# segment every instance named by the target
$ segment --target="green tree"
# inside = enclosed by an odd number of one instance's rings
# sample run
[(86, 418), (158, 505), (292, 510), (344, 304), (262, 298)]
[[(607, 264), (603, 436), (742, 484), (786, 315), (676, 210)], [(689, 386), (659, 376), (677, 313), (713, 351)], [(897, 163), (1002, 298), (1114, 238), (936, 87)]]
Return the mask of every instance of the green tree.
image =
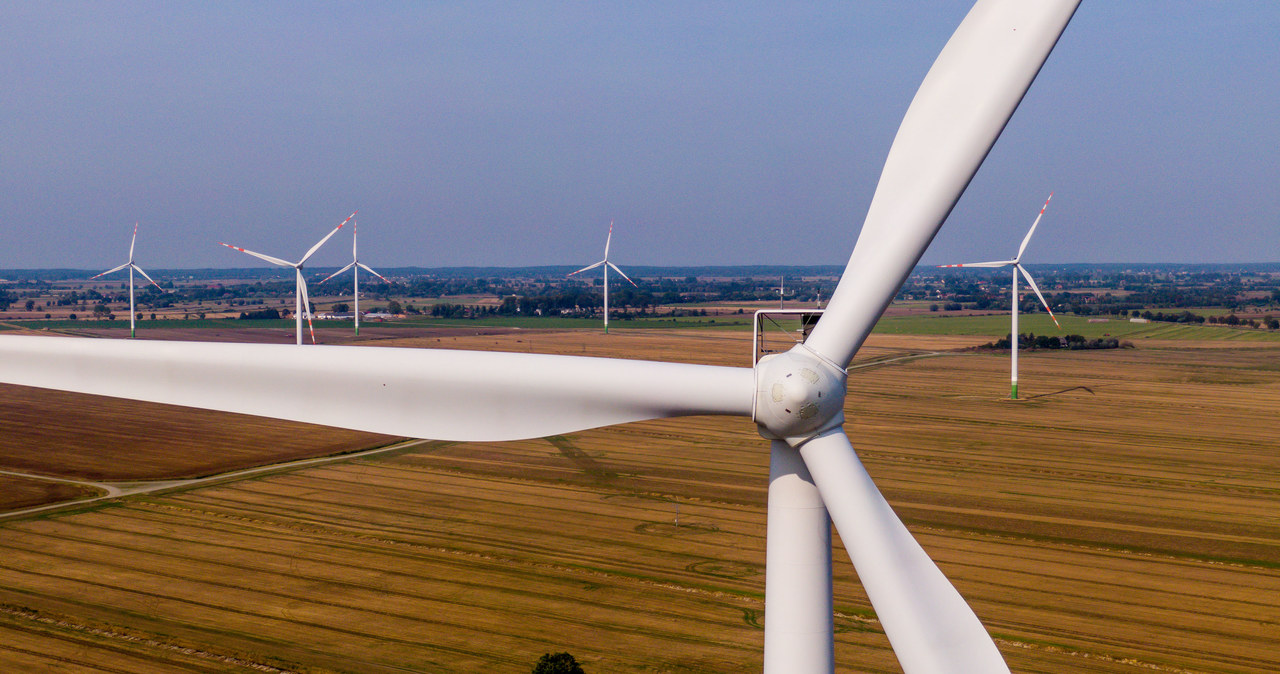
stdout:
[(404, 312), (401, 305), (398, 301), (390, 300), (387, 306), (387, 312), (391, 314), (400, 314)]
[(549, 653), (542, 655), (531, 674), (585, 674), (572, 655), (566, 652), (551, 654)]

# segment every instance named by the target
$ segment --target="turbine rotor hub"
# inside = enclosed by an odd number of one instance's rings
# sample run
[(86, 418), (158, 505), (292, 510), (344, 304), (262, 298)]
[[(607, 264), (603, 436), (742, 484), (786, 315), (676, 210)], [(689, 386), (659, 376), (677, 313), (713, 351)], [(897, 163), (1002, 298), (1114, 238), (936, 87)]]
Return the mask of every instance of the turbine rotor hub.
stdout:
[(847, 377), (846, 373), (802, 345), (798, 345), (789, 351), (764, 357), (756, 365), (756, 399), (754, 419), (765, 437), (776, 439), (807, 438), (843, 423), (843, 411)]

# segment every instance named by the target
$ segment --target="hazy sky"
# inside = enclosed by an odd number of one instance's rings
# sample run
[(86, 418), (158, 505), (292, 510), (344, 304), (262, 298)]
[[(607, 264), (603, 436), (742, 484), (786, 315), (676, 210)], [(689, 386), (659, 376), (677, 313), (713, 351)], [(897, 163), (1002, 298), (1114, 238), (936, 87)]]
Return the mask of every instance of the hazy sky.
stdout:
[[(848, 258), (898, 122), (929, 65), (967, 10), (966, 2), (717, 3), (503, 2), (305, 3), (107, 2), (0, 2), (0, 237), (0, 267), (109, 267), (125, 261), (131, 224), (141, 222), (137, 258), (142, 267), (256, 267), (257, 261), (215, 245), (222, 241), (293, 259), (353, 210), (360, 209), (361, 260), (379, 266), (587, 264), (599, 258), (609, 220), (616, 220), (613, 257), (619, 264), (842, 264)], [(1031, 262), (1191, 261), (1280, 261), (1280, 2), (1085, 1), (1009, 127), (926, 256), (930, 264), (1011, 256), (1049, 191), (1057, 193), (1026, 258)], [(345, 263), (351, 240), (343, 233), (316, 256), (320, 266)]]

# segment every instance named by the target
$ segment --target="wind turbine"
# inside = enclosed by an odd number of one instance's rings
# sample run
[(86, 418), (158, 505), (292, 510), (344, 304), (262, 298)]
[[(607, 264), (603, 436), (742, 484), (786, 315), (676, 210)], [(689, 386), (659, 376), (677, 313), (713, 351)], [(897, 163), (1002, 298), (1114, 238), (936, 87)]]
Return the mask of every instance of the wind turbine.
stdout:
[(280, 266), (293, 268), (295, 272), (296, 341), (297, 345), (302, 345), (302, 320), (305, 313), (313, 344), (315, 344), (315, 339), (307, 287), (303, 272), (303, 265), (314, 253), (349, 221), (357, 214), (353, 213), (307, 251), (305, 255), (297, 262), (289, 262), (284, 260), (220, 242), (224, 246), (258, 258), (273, 264)]
[(145, 278), (158, 289), (162, 290), (159, 285), (146, 274), (134, 261), (134, 253), (138, 223), (135, 223), (132, 235), (128, 261), (123, 264), (94, 276), (90, 280), (96, 279), (109, 274), (128, 268), (129, 272), (129, 313), (130, 317), (131, 339), (136, 338), (136, 317), (134, 299), (134, 274), (135, 270)]
[(1079, 0), (979, 0), (939, 55), (912, 102), (892, 146), (852, 255), (827, 309), (806, 340), (789, 351), (764, 357), (753, 367), (729, 367), (575, 356), (327, 345), (303, 350), (282, 345), (69, 339), (0, 335), (0, 379), (9, 383), (237, 412), (402, 436), (461, 441), (495, 441), (539, 437), (640, 420), (710, 414), (749, 417), (771, 444), (768, 520), (764, 670), (769, 673), (834, 671), (834, 652), (830, 525), (834, 522), (901, 666), (908, 674), (944, 672), (1008, 672), (1007, 666), (977, 617), (892, 510), (860, 462), (843, 427), (849, 363), (928, 246), (1003, 129), (1075, 11)]
[(1061, 327), (1035, 282), (1027, 270), (1021, 265), (1020, 261), (1053, 195), (1052, 191), (1023, 240), (1015, 258), (1009, 260), (988, 262), (941, 265), (940, 268), (995, 268), (1013, 266), (1012, 275), (1011, 367), (1011, 400), (1018, 400), (1018, 378), (1017, 365), (1019, 333), (1018, 323), (1019, 303), (1018, 280), (1020, 271), (1058, 328)]
[(321, 284), (350, 269), (354, 270), (353, 274), (354, 320), (355, 333), (358, 337), (360, 320), (359, 301), (358, 271), (362, 268), (385, 282), (391, 284), (386, 278), (366, 265), (358, 261), (357, 244), (357, 228), (358, 222), (353, 221), (353, 261), (339, 270), (322, 280)]
[[(780, 298), (780, 310), (785, 309), (785, 298), (788, 294), (785, 290), (785, 275), (780, 277), (780, 286), (774, 290), (777, 292)], [(794, 294), (794, 290), (793, 292), (789, 294)]]
[(603, 298), (604, 330), (607, 335), (608, 332), (609, 308), (609, 285), (608, 272), (609, 268), (613, 268), (620, 275), (634, 286), (638, 287), (621, 269), (609, 261), (608, 257), (613, 226), (613, 221), (611, 220), (604, 253), (604, 259), (598, 262), (573, 272), (566, 276), (570, 276), (599, 267), (604, 266), (604, 293)]

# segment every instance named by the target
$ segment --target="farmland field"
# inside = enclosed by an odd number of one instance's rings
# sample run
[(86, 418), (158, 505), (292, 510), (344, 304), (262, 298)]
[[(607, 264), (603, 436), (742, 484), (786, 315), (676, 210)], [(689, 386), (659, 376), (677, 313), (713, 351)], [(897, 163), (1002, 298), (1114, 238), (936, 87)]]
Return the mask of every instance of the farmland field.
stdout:
[[(0, 386), (0, 470), (27, 471), (49, 476), (100, 481), (129, 481), (196, 477), (270, 463), (358, 450), (390, 442), (389, 437), (239, 415), (160, 405), (147, 405), (116, 399), (13, 386)], [(10, 491), (0, 492), (0, 507), (9, 507)]]
[[(0, 522), (0, 670), (139, 671), (467, 671), (527, 672), (543, 652), (568, 650), (591, 672), (719, 672), (760, 669), (767, 446), (745, 420), (699, 417), (639, 423), (535, 440), (492, 444), (435, 442), (403, 451)], [(996, 636), (1013, 670), (1023, 672), (1272, 672), (1280, 661), (1280, 345), (1133, 339), (1140, 349), (1025, 353), (1020, 364), (1022, 402), (1008, 402), (1008, 356), (962, 349), (1000, 333), (873, 335), (851, 373), (846, 426), (866, 465), (898, 512)], [(61, 415), (76, 412), (38, 445), (53, 453), (63, 438), (106, 466), (130, 464), (137, 438), (170, 427), (140, 461), (154, 476), (192, 457), (208, 460), (199, 444), (220, 425), (202, 421), (204, 413), (75, 396), (49, 401)], [(379, 344), (609, 355), (740, 365), (750, 364), (750, 334), (738, 331), (522, 331), (380, 339)], [(841, 671), (897, 672), (892, 654), (838, 539), (836, 559), (837, 657)], [(282, 460), (326, 442), (349, 448), (388, 440), (253, 419), (262, 426), (214, 445), (228, 451), (245, 443), (243, 461)]]
[[(1133, 341), (1150, 339), (1163, 340), (1191, 340), (1258, 341), (1280, 345), (1280, 332), (1229, 327), (1224, 325), (1195, 325), (1161, 322), (1133, 323), (1125, 319), (1112, 318), (1103, 322), (1091, 322), (1085, 317), (1070, 315), (1057, 317), (1062, 327), (1058, 328), (1046, 314), (1036, 313), (1019, 316), (1019, 332), (1041, 335), (1055, 335), (1078, 334), (1090, 339), (1112, 337)], [(942, 334), (1002, 337), (1010, 333), (1010, 318), (1006, 315), (948, 316), (943, 314), (920, 314), (908, 316), (886, 316), (877, 324), (876, 332), (880, 334)]]

